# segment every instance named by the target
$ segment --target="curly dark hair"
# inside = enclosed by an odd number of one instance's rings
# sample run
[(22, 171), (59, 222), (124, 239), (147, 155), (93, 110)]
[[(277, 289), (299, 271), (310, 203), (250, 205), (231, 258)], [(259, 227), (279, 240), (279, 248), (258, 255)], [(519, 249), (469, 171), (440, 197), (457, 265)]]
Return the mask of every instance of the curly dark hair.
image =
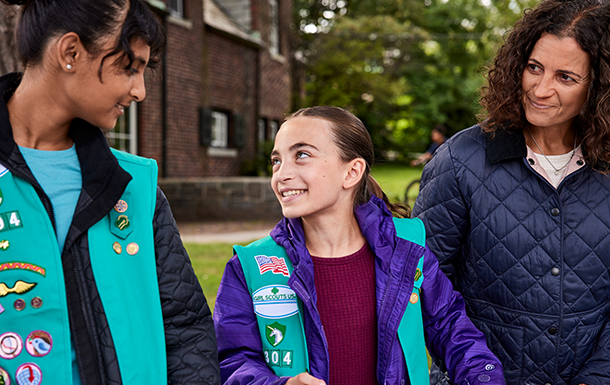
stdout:
[(606, 0), (546, 0), (533, 10), (526, 10), (523, 17), (508, 35), (504, 44), (497, 53), (493, 65), (487, 74), (488, 84), (482, 91), (481, 105), (486, 110), (479, 117), (484, 130), (492, 135), (499, 130), (516, 131), (526, 127), (527, 122), (522, 104), (522, 77), (533, 48), (542, 35), (546, 33), (562, 38), (573, 38), (579, 45), (581, 49), (589, 55), (590, 69), (589, 77), (590, 81), (587, 99), (574, 123), (575, 134), (581, 141), (583, 151), (586, 161), (599, 171), (606, 172), (610, 170), (610, 3)]

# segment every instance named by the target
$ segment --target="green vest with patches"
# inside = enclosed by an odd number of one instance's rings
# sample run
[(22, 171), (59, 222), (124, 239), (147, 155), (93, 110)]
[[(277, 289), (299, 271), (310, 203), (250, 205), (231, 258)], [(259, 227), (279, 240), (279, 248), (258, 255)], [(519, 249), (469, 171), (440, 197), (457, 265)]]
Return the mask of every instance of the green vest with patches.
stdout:
[[(253, 302), (266, 363), (278, 376), (295, 376), (309, 369), (308, 353), (302, 318), (302, 304), (294, 292), (288, 285), (288, 280), (294, 268), (284, 249), (269, 236), (245, 246), (234, 245), (234, 252), (238, 255)], [(423, 282), (423, 255), (419, 260), (410, 301), (401, 320), (397, 333), (405, 357), (410, 383), (414, 385), (429, 385), (428, 365), (425, 345), (420, 296), (421, 286)], [(403, 219), (393, 218), (398, 236), (421, 246), (425, 246), (425, 230), (422, 222), (417, 219)]]
[[(52, 223), (34, 188), (5, 169), (0, 176), (0, 383), (39, 385), (43, 379), (45, 384), (72, 385), (71, 343), (65, 284), (60, 253)], [(167, 384), (165, 338), (157, 278), (152, 222), (156, 203), (157, 167), (154, 161), (119, 152), (113, 151), (121, 166), (133, 177), (120, 200), (112, 211), (88, 230), (89, 250), (93, 273), (115, 347), (123, 384)]]

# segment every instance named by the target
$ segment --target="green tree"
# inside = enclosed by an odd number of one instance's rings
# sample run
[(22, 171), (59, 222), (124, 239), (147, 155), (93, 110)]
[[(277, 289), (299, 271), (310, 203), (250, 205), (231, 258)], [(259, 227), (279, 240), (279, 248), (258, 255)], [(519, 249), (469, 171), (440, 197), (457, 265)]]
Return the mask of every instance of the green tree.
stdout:
[(536, 5), (539, 1), (529, 0), (381, 0), (373, 2), (366, 0), (298, 0), (294, 3), (298, 36), (296, 48), (305, 70), (304, 98), (299, 99), (305, 105), (330, 104), (347, 107), (364, 121), (371, 133), (377, 148), (403, 152), (425, 149), (433, 126), (443, 122), (452, 133), (472, 125), (478, 112), (479, 91), (484, 82), (484, 66), (490, 62), (505, 33), (522, 14), (526, 7)]

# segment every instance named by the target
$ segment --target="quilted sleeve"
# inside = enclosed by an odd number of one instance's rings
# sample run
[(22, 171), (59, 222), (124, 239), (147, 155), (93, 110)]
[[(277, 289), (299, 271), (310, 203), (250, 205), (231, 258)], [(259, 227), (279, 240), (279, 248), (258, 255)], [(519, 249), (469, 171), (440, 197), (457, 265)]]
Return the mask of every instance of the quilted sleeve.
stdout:
[(424, 277), (421, 294), (422, 314), (427, 347), (432, 356), (444, 360), (450, 377), (455, 385), (504, 385), (503, 368), (500, 362), (488, 348), (485, 337), (473, 324), (466, 314), (463, 298), (459, 292), (453, 290), (452, 284), (440, 268), (436, 258), (427, 246), (424, 253)]
[(577, 375), (570, 383), (576, 385), (580, 384), (595, 385), (610, 384), (610, 325), (607, 320), (601, 331), (594, 350)]
[(159, 188), (153, 224), (158, 280), (165, 332), (168, 373), (168, 384), (220, 384), (220, 377), (217, 356), (216, 341), (211, 313), (206, 300), (183, 245), (167, 200)]
[(235, 256), (228, 261), (218, 292), (214, 312), (214, 322), (217, 336), (221, 375), (223, 384), (277, 385), (284, 384), (289, 377), (279, 377), (274, 374), (264, 361), (260, 336), (250, 294), (248, 290), (243, 272), (238, 258)]
[(413, 209), (412, 216), (420, 218), (424, 223), (428, 237), (426, 241), (428, 245), (444, 267), (458, 254), (460, 247), (463, 243), (469, 226), (468, 214), (468, 208), (461, 193), (451, 153), (452, 149), (449, 142), (438, 149), (433, 158), (425, 167), (422, 175), (419, 194)]

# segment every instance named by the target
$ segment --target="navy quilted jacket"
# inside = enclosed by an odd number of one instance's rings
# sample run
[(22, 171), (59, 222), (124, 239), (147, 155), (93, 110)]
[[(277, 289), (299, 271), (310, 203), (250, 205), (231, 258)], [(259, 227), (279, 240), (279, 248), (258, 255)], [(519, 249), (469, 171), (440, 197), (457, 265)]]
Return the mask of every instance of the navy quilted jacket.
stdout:
[[(439, 268), (437, 260), (428, 249), (397, 237), (391, 214), (380, 199), (373, 197), (371, 201), (356, 208), (356, 216), (362, 232), (376, 256), (376, 277), (378, 332), (378, 350), (377, 377), (380, 384), (395, 385), (409, 383), (404, 357), (398, 340), (397, 329), (413, 289), (413, 279), (419, 258), (424, 255), (423, 281), (421, 297), (422, 311), (428, 349), (435, 355), (445, 357), (450, 374), (457, 385), (504, 385), (500, 362), (486, 347), (484, 337), (466, 317), (462, 299)], [(235, 255), (227, 264), (218, 293), (214, 313), (222, 380), (224, 384), (280, 385), (287, 381), (289, 377), (278, 377), (266, 366), (262, 353), (262, 346), (252, 302), (239, 260)], [(311, 375), (329, 382), (329, 359), (326, 339), (318, 312), (312, 260), (306, 247), (300, 219), (283, 219), (271, 233), (272, 238), (285, 249), (295, 269), (287, 282), (304, 304), (304, 327), (308, 347)]]
[(522, 133), (498, 133), (493, 139), (483, 134), (478, 125), (457, 134), (437, 151), (433, 159), (424, 169), (419, 197), (415, 205), (413, 215), (423, 219), (427, 229), (428, 244), (464, 298), (468, 314), (478, 328), (486, 334), (489, 346), (503, 363), (507, 384), (610, 384), (610, 217), (610, 178), (594, 171), (587, 165), (567, 176), (556, 189), (532, 169), (526, 158), (525, 140)]

